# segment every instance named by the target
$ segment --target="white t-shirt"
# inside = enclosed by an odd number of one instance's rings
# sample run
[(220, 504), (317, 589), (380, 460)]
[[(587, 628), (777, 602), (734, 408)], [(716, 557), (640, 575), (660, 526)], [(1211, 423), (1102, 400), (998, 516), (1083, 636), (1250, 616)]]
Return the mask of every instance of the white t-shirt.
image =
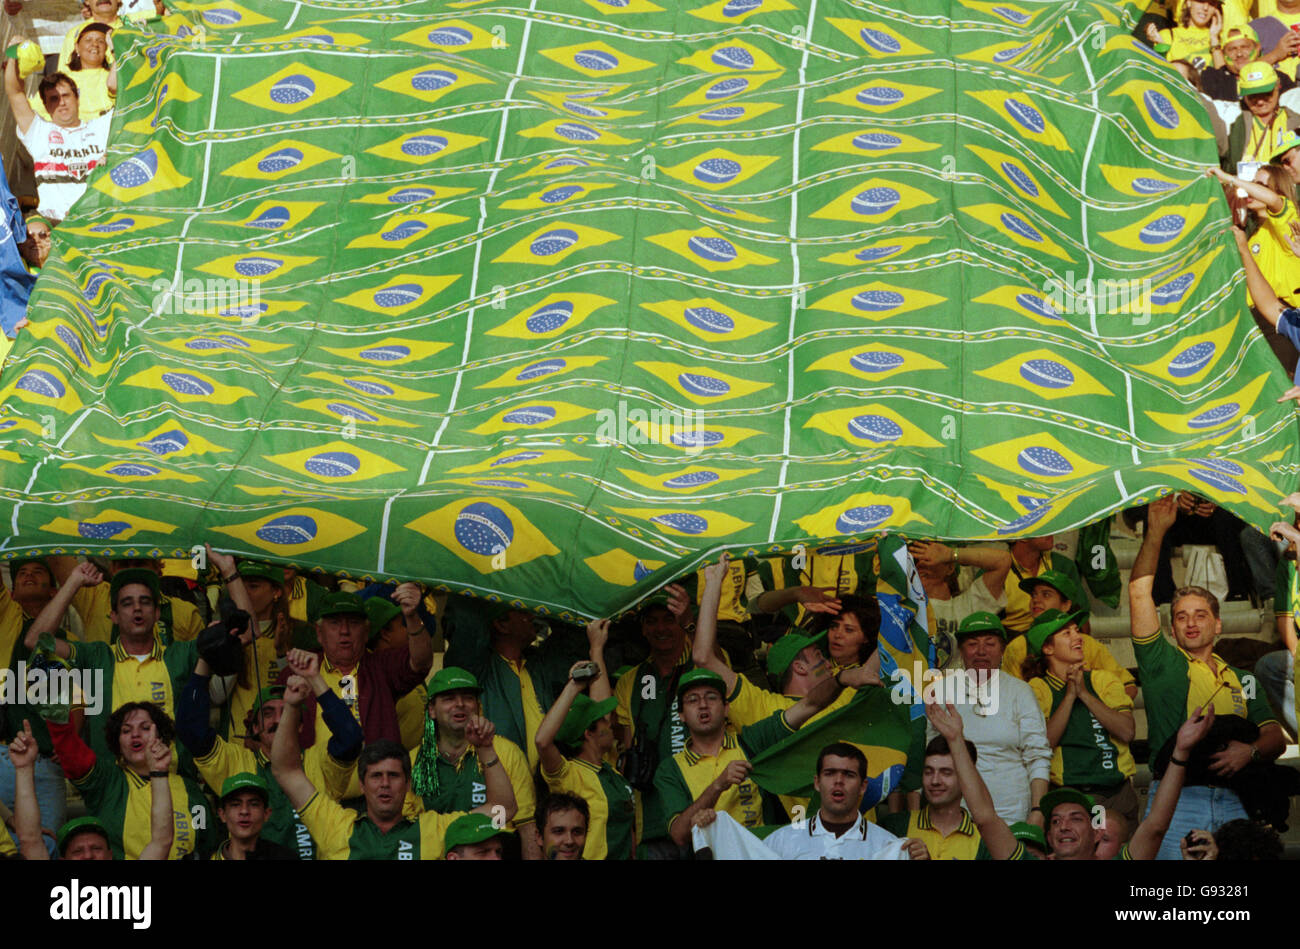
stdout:
[(19, 138), (32, 157), (38, 186), (39, 213), (56, 223), (66, 217), (71, 206), (84, 193), (90, 172), (104, 163), (111, 116), (103, 116), (72, 128), (62, 128), (38, 117), (34, 118), (25, 133), (20, 133)]
[(854, 825), (838, 837), (821, 825), (820, 812), (805, 821), (778, 829), (763, 840), (766, 846), (786, 860), (910, 860), (904, 841), (875, 824), (864, 821), (860, 815)]

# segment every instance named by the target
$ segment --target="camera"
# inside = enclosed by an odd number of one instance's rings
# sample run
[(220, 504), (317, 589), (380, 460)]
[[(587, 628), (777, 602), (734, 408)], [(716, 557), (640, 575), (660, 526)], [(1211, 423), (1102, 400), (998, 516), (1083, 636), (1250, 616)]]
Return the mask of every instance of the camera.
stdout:
[(573, 670), (571, 677), (575, 683), (591, 682), (600, 676), (600, 668), (597, 663), (588, 661), (584, 663)]

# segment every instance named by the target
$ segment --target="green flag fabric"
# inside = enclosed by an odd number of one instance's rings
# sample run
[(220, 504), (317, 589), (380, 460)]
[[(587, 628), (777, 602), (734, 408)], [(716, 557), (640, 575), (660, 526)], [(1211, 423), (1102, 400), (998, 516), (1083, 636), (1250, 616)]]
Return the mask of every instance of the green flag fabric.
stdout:
[(1201, 172), (1217, 158), (1202, 103), (1173, 70), (1132, 38), (1133, 3), (807, 0), (523, 0), (374, 2), (172, 1), (164, 21), (112, 32), (120, 83), (107, 160), (63, 225), (32, 296), (27, 326), (0, 376), (1, 556), (54, 551), (185, 556), (204, 541), (247, 556), (362, 578), (409, 578), (570, 618), (611, 614), (727, 548), (764, 555), (813, 538), (856, 541), (882, 531), (955, 539), (1000, 538), (1070, 529), (1171, 488), (1188, 488), (1264, 526), (1299, 460), (1294, 407), (1274, 403), (1288, 381), (1248, 315), (1221, 188)]

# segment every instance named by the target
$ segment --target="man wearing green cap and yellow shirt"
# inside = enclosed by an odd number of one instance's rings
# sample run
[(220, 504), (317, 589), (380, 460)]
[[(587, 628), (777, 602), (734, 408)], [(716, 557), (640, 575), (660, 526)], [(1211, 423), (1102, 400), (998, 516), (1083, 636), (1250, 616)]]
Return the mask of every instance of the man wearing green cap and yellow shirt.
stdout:
[[(1035, 859), (998, 814), (989, 791), (966, 749), (962, 718), (952, 704), (927, 703), (926, 713), (934, 729), (948, 741), (962, 794), (984, 840), (978, 859), (1018, 860)], [(1154, 860), (1169, 829), (1184, 779), (1188, 756), (1209, 731), (1215, 715), (1212, 708), (1201, 718), (1199, 709), (1177, 731), (1175, 751), (1164, 779), (1152, 798), (1149, 814), (1114, 859)], [(1095, 821), (1102, 812), (1092, 797), (1072, 788), (1062, 788), (1046, 793), (1039, 802), (1046, 823), (1045, 836), (1053, 860), (1097, 860)]]
[[(86, 641), (114, 644), (121, 633), (112, 617), (111, 582), (119, 572), (145, 570), (153, 573), (159, 582), (160, 590), (156, 604), (158, 612), (155, 630), (163, 646), (179, 641), (194, 640), (205, 625), (195, 605), (183, 599), (161, 594), (162, 563), (155, 558), (113, 559), (109, 564), (109, 573), (104, 582), (80, 586), (71, 604), (84, 624)], [(62, 585), (78, 566), (77, 558), (61, 554), (47, 559), (57, 581)]]
[[(314, 859), (315, 846), (304, 824), (272, 777), (269, 756), (284, 707), (283, 686), (265, 686), (248, 711), (240, 731), (252, 746), (223, 738), (209, 724), (209, 695), (210, 667), (201, 657), (178, 699), (177, 737), (192, 755), (200, 776), (209, 787), (218, 792), (235, 775), (254, 772), (266, 782), (270, 815), (265, 827), (258, 830), (267, 842), (296, 852), (298, 859)], [(304, 769), (314, 785), (336, 800), (346, 794), (363, 741), (362, 731), (340, 698), (332, 693), (319, 673), (319, 658), (310, 653), (301, 653), (303, 664), (294, 670), (310, 683), (324, 717), (331, 726), (331, 738), (308, 749), (304, 756)]]
[[(366, 745), (358, 761), (359, 780), (365, 800), (361, 815), (319, 793), (302, 769), (297, 737), (300, 709), (311, 689), (306, 680), (296, 674), (286, 682), (286, 708), (272, 748), (272, 772), (319, 846), (320, 859), (345, 859), (434, 860), (444, 856), (446, 831), (463, 813), (444, 814), (428, 810), (412, 820), (403, 814), (411, 773), (408, 753), (396, 741), (382, 740)], [(499, 827), (505, 827), (517, 809), (509, 778), (492, 749), (495, 730), (491, 721), (476, 715), (466, 724), (466, 736), (479, 758), (486, 787), (486, 802), (473, 810), (490, 816)]]
[[(607, 761), (616, 744), (610, 717), (618, 704), (612, 695), (602, 659), (595, 677), (574, 678), (588, 671), (588, 662), (578, 662), (571, 668), (569, 680), (539, 728), (536, 737), (542, 776), (551, 792), (566, 792), (582, 798), (588, 805), (589, 821), (583, 856), (586, 860), (633, 859), (636, 845), (635, 803), (632, 787)], [(603, 655), (603, 646), (608, 636), (609, 620), (598, 620), (587, 626), (593, 654)]]
[(1137, 823), (1138, 801), (1131, 779), (1136, 770), (1128, 745), (1135, 735), (1133, 704), (1117, 678), (1104, 670), (1087, 670), (1079, 623), (1087, 616), (1081, 611), (1069, 613), (1048, 609), (1037, 616), (1026, 634), (1031, 655), (1025, 670), (1035, 673), (1028, 681), (1044, 715), (1048, 740), (1054, 749), (1050, 780), (1053, 787), (1069, 786), (1093, 796), (1101, 806), (1119, 813), (1132, 827)]
[[(397, 700), (422, 684), (433, 662), (431, 637), (419, 611), (423, 593), (417, 584), (409, 582), (398, 585), (390, 597), (401, 609), (407, 633), (407, 642), (397, 648), (373, 652), (366, 651), (371, 631), (363, 600), (357, 594), (342, 592), (329, 593), (321, 602), (316, 632), (322, 649), (321, 675), (334, 693), (340, 697), (361, 725), (367, 744), (382, 740), (400, 742), (401, 734), (396, 711)], [(315, 695), (307, 696), (301, 740), (304, 748), (329, 739), (329, 725), (317, 717)], [(290, 650), (289, 665), (302, 665), (301, 650)], [(361, 790), (355, 779), (347, 794), (355, 797)], [(287, 668), (279, 675), (282, 684), (294, 673)]]
[(1280, 92), (1277, 73), (1269, 63), (1259, 60), (1244, 65), (1238, 77), (1238, 90), (1242, 98), (1242, 115), (1230, 126), (1227, 151), (1221, 161), (1222, 169), (1231, 174), (1238, 174), (1238, 162), (1250, 162), (1267, 163), (1272, 156), (1272, 146), (1286, 130), (1300, 128), (1300, 117), (1285, 107), (1278, 105)]
[(1168, 839), (1161, 849), (1160, 859), (1181, 859), (1177, 841), (1191, 829), (1215, 830), (1230, 820), (1249, 817), (1238, 795), (1228, 786), (1236, 774), (1252, 762), (1272, 762), (1285, 749), (1285, 737), (1255, 679), (1244, 671), (1228, 665), (1213, 649), (1222, 630), (1217, 596), (1201, 587), (1184, 587), (1174, 592), (1171, 610), (1174, 643), (1165, 638), (1153, 596), (1154, 578), (1164, 537), (1179, 515), (1177, 497), (1171, 493), (1149, 504), (1146, 532), (1129, 581), (1131, 631), (1143, 692), (1152, 760), (1157, 760), (1166, 746), (1175, 742), (1179, 722), (1192, 710), (1208, 703), (1221, 716), (1235, 716), (1258, 728), (1255, 741), (1231, 740), (1207, 762), (1215, 783), (1191, 785), (1183, 790)]
[[(7, 670), (15, 683), (25, 679), (19, 675), (19, 663), (31, 664), (33, 650), (26, 644), (26, 634), (35, 619), (55, 596), (54, 576), (43, 559), (19, 557), (9, 562), (9, 569), (13, 590), (12, 594), (0, 584), (0, 670)], [(3, 716), (0, 720), (0, 778), (0, 803), (14, 804), (14, 771), (5, 761), (5, 743), (21, 732), (25, 716), (34, 719), (33, 728), (41, 752), (35, 766), (36, 785), (42, 811), (52, 826), (62, 824), (66, 811), (66, 787), (63, 773), (52, 758), (53, 750), (43, 723), (37, 716), (29, 716), (20, 702), (1, 705)], [(63, 640), (67, 636), (66, 621), (54, 633)], [(8, 839), (9, 833), (0, 826), (0, 837)]]
[(1013, 541), (1010, 546), (1011, 558), (1010, 574), (1005, 585), (1006, 606), (1002, 621), (1009, 634), (1025, 632), (1031, 620), (1031, 589), (1024, 582), (1052, 573), (1066, 576), (1074, 589), (1078, 588), (1079, 580), (1077, 567), (1073, 560), (1055, 551), (1055, 535), (1045, 535), (1040, 537), (1024, 538)]
[[(486, 802), (486, 781), (478, 750), (468, 741), (467, 726), (481, 711), (479, 697), (483, 691), (476, 679), (465, 669), (449, 666), (438, 671), (425, 687), (428, 699), (422, 739), (418, 747), (410, 752), (412, 775), (405, 814), (413, 818), (426, 810), (444, 813), (468, 811)], [(496, 734), (492, 742), (492, 751), (509, 777), (518, 809), (507, 829), (519, 830), (524, 859), (538, 859), (540, 855), (530, 826), (534, 816), (535, 794), (531, 770), (523, 753), (513, 742)]]
[(447, 829), (445, 841), (447, 860), (503, 860), (503, 842), (508, 830), (496, 826), (487, 814), (470, 813), (456, 819)]
[(227, 830), (227, 837), (209, 857), (214, 860), (297, 860), (299, 854), (268, 839), (263, 839), (262, 832), (268, 820), (274, 813), (271, 803), (271, 790), (265, 777), (249, 772), (242, 772), (230, 776), (221, 784), (217, 815)]
[[(1019, 589), (1028, 595), (1030, 622), (1046, 610), (1053, 609), (1068, 613), (1074, 611), (1081, 600), (1078, 583), (1062, 572), (1049, 570), (1020, 581)], [(1137, 687), (1131, 672), (1123, 668), (1104, 645), (1086, 633), (1082, 633), (1086, 668), (1106, 670), (1120, 680), (1130, 698), (1136, 697)], [(1002, 669), (1016, 678), (1024, 680), (1021, 668), (1027, 655), (1027, 644), (1023, 631), (1007, 643), (1003, 656)], [(1086, 614), (1080, 625), (1087, 622)]]
[(727, 727), (727, 689), (723, 678), (709, 670), (696, 668), (682, 675), (677, 690), (678, 703), (689, 734), (685, 749), (660, 764), (654, 780), (667, 822), (669, 836), (680, 848), (688, 845), (695, 820), (709, 821), (709, 812), (723, 810), (744, 826), (752, 828), (764, 823), (760, 790), (748, 776), (753, 767), (747, 759), (796, 731), (824, 706), (830, 690), (820, 702), (807, 696), (786, 710), (735, 732)]
[[(101, 672), (103, 684), (103, 711), (98, 715), (87, 714), (87, 727), (90, 743), (97, 756), (112, 761), (116, 752), (105, 739), (103, 723), (113, 711), (130, 702), (147, 702), (156, 705), (171, 719), (175, 719), (175, 699), (195, 664), (198, 655), (193, 640), (164, 644), (155, 633), (160, 595), (158, 574), (146, 569), (118, 570), (111, 582), (112, 621), (121, 632), (116, 644), (101, 642), (70, 643), (55, 638), (53, 647), (57, 655), (68, 660), (73, 668)], [(52, 600), (30, 626), (25, 639), (28, 648), (34, 648), (40, 635), (57, 630), (75, 596), (84, 587), (101, 583), (102, 576), (92, 564), (83, 563), (73, 570)], [(188, 770), (188, 762), (181, 760), (182, 770)]]

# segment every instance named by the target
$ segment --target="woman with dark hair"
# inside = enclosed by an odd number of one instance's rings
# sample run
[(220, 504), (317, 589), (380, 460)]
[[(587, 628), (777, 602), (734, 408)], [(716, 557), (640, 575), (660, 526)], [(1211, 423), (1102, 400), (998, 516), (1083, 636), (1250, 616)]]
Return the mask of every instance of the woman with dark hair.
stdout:
[(1182, 60), (1198, 60), (1201, 68), (1223, 65), (1221, 38), (1225, 14), (1223, 0), (1185, 0), (1177, 20), (1178, 25), (1170, 30), (1158, 30), (1154, 23), (1147, 24), (1147, 39), (1171, 62)]
[[(1243, 179), (1214, 167), (1207, 169), (1207, 175), (1217, 177), (1224, 186), (1246, 196), (1246, 206), (1260, 224), (1249, 241), (1250, 251), (1261, 272), (1281, 301), (1288, 306), (1300, 301), (1300, 259), (1293, 252), (1288, 242), (1292, 224), (1300, 221), (1295, 203), (1290, 196), (1295, 192), (1289, 170), (1280, 165), (1268, 164), (1258, 168), (1252, 180)], [(1256, 305), (1252, 295), (1249, 302)]]
[[(170, 745), (175, 734), (174, 723), (162, 708), (151, 702), (134, 701), (121, 705), (109, 716), (105, 731), (108, 747), (116, 753), (116, 761), (110, 763), (98, 757), (71, 725), (46, 719), (54, 750), (68, 778), (79, 791), (90, 813), (99, 818), (107, 829), (114, 858), (138, 859), (151, 838), (150, 813), (150, 745), (156, 740)], [(171, 772), (167, 777), (176, 818), (175, 833), (168, 859), (179, 859), (199, 850), (205, 852), (215, 846), (215, 817), (208, 814), (208, 801), (197, 782)]]
[(1021, 670), (1045, 717), (1047, 739), (1053, 750), (1050, 779), (1053, 789), (1065, 786), (1091, 795), (1104, 809), (1122, 814), (1128, 827), (1138, 826), (1138, 800), (1131, 779), (1136, 770), (1128, 744), (1136, 736), (1132, 701), (1118, 678), (1105, 670), (1084, 668), (1083, 637), (1078, 624), (1086, 620), (1087, 613), (1048, 610), (1039, 615), (1026, 633), (1029, 652)]
[[(114, 108), (117, 89), (116, 66), (109, 62), (111, 28), (107, 24), (91, 21), (81, 27), (68, 64), (69, 75), (75, 83), (79, 94), (79, 116), (82, 121), (88, 121), (110, 112)], [(48, 115), (34, 97), (31, 101), (34, 111), (44, 119)]]

